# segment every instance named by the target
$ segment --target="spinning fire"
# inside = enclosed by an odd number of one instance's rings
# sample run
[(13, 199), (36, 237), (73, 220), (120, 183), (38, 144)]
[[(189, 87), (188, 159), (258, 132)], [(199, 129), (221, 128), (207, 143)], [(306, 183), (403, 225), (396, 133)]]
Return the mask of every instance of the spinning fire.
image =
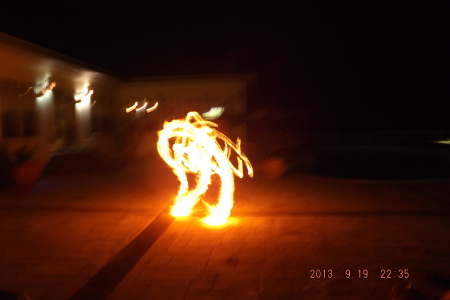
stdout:
[[(205, 193), (211, 183), (212, 174), (216, 174), (220, 177), (221, 183), (218, 201), (216, 205), (206, 204), (209, 214), (203, 221), (210, 225), (217, 225), (224, 224), (230, 214), (233, 204), (234, 182), (233, 174), (243, 178), (243, 163), (245, 164), (249, 176), (253, 177), (253, 169), (248, 159), (241, 150), (240, 138), (235, 144), (226, 136), (213, 128), (218, 127), (215, 123), (203, 120), (197, 112), (189, 112), (184, 120), (175, 120), (165, 123), (163, 128), (159, 133), (159, 138), (157, 144), (159, 154), (171, 168), (180, 181), (180, 187), (171, 210), (172, 216), (187, 216)], [(186, 173), (196, 174), (197, 183), (194, 189), (190, 189)], [(236, 154), (238, 166), (237, 169), (230, 161), (230, 155), (233, 150)]]

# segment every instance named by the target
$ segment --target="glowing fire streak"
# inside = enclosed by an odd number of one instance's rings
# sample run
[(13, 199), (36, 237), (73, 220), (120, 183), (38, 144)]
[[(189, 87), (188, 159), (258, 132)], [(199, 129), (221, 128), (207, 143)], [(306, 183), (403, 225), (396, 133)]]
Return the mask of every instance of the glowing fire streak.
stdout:
[[(184, 120), (175, 120), (165, 123), (163, 128), (159, 133), (159, 138), (157, 144), (159, 154), (171, 168), (180, 181), (180, 188), (171, 211), (172, 216), (187, 216), (207, 190), (213, 174), (217, 174), (221, 180), (220, 194), (217, 205), (207, 205), (210, 214), (203, 220), (210, 225), (219, 225), (225, 223), (233, 205), (234, 179), (233, 174), (243, 178), (243, 162), (245, 163), (249, 176), (253, 177), (253, 169), (248, 159), (241, 150), (239, 138), (234, 144), (228, 137), (211, 127), (218, 127), (215, 123), (203, 120), (197, 112), (189, 112)], [(193, 173), (197, 175), (197, 186), (190, 191), (186, 173)], [(237, 155), (238, 169), (229, 160), (231, 153), (230, 149), (235, 151)], [(217, 141), (223, 141), (223, 148)], [(171, 140), (175, 140), (171, 150)]]

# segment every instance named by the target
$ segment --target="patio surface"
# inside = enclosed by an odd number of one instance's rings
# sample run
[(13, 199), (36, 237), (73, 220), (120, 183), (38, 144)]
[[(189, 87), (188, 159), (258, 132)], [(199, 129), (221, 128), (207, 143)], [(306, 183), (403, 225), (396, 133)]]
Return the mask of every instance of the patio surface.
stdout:
[[(134, 164), (120, 171), (101, 172), (78, 175), (46, 176), (30, 193), (11, 188), (0, 190), (0, 290), (24, 293), (34, 300), (81, 299), (79, 293), (89, 291), (82, 297), (89, 300), (89, 294), (102, 285), (101, 295), (92, 299), (228, 299), (313, 299), (321, 300), (358, 299), (388, 299), (390, 288), (400, 282), (410, 282), (415, 290), (430, 296), (438, 296), (447, 289), (430, 281), (427, 276), (436, 272), (450, 272), (450, 178), (407, 181), (368, 181), (344, 180), (296, 172), (278, 180), (268, 180), (257, 171), (254, 178), (236, 179), (235, 204), (228, 224), (216, 227), (207, 226), (197, 217), (170, 219), (165, 212), (177, 190), (177, 179), (161, 160), (155, 157)], [(157, 229), (158, 217), (165, 218), (166, 225)], [(400, 270), (408, 273), (409, 278), (398, 278)], [(327, 276), (332, 272), (331, 278), (323, 278), (324, 269)], [(351, 270), (350, 278), (346, 278), (346, 270)]]

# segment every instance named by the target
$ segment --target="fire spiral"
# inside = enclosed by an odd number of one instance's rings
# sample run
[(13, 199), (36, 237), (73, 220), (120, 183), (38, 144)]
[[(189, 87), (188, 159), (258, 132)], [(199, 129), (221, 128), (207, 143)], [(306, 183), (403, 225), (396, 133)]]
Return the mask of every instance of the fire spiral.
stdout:
[[(218, 201), (216, 205), (207, 205), (209, 214), (203, 221), (210, 225), (219, 225), (225, 223), (233, 206), (234, 180), (233, 175), (243, 178), (243, 164), (245, 164), (249, 176), (253, 177), (253, 169), (248, 159), (241, 150), (240, 138), (235, 144), (226, 136), (214, 128), (219, 126), (215, 123), (203, 120), (197, 112), (189, 112), (184, 120), (175, 120), (165, 123), (163, 128), (159, 133), (157, 148), (160, 155), (171, 168), (180, 181), (180, 187), (171, 210), (172, 216), (187, 216), (199, 201), (210, 185), (212, 175), (216, 174), (220, 177), (221, 183)], [(194, 189), (189, 188), (187, 173), (196, 174), (197, 183)], [(237, 169), (230, 161), (230, 155), (233, 150), (236, 154), (238, 166)]]

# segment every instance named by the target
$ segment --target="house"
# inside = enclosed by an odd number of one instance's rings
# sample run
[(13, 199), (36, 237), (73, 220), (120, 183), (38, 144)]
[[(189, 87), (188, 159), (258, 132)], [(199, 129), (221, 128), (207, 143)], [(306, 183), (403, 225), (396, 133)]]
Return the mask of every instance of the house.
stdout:
[[(115, 151), (115, 145), (120, 143), (116, 136), (122, 131), (122, 136), (133, 135), (137, 141), (133, 154), (139, 156), (155, 149), (157, 132), (163, 125), (164, 121), (184, 117), (187, 112), (194, 110), (204, 114), (205, 118), (216, 119), (219, 123), (226, 119), (232, 124), (225, 128), (233, 137), (239, 135), (245, 139), (245, 126), (246, 102), (253, 96), (258, 80), (258, 74), (225, 74), (182, 76), (135, 78), (126, 78), (37, 45), (0, 33), (0, 144), (5, 145), (11, 151), (23, 145), (37, 145), (36, 159), (45, 165), (60, 146), (82, 145), (90, 145), (98, 147), (102, 151)], [(135, 124), (126, 130), (126, 124)], [(137, 130), (134, 135), (129, 130)]]

